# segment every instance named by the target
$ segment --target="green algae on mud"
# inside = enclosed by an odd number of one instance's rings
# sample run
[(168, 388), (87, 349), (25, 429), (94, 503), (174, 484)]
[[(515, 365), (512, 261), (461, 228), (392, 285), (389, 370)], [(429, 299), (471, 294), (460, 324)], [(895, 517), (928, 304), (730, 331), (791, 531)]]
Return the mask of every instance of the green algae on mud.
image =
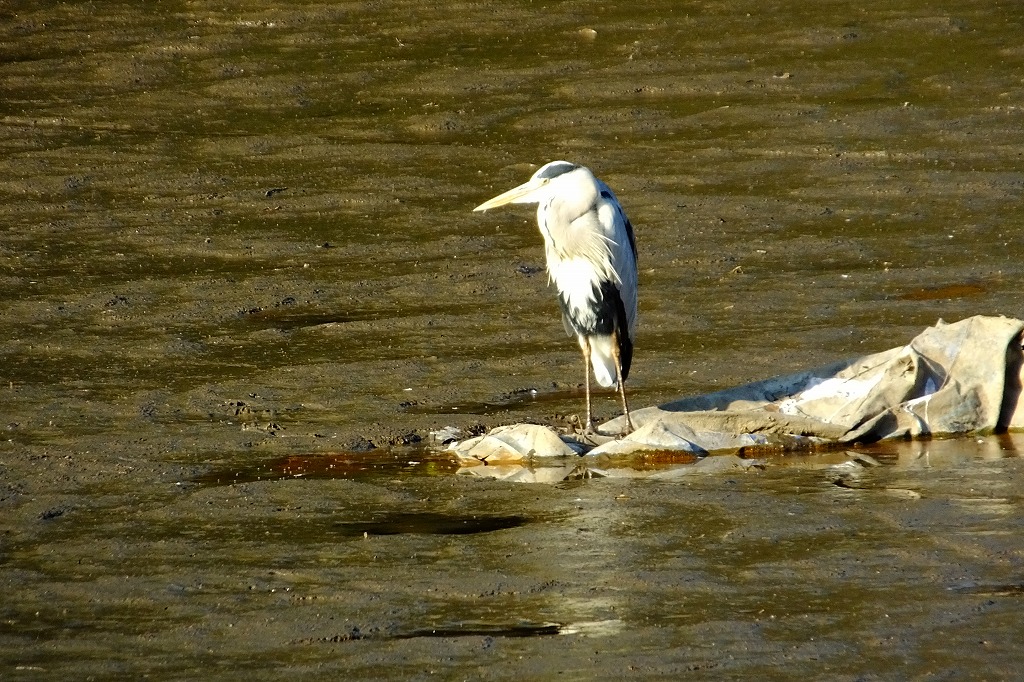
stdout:
[[(11, 96), (3, 113), (8, 136), (9, 288), (14, 383), (79, 382), (115, 403), (122, 372), (150, 390), (174, 387), (163, 413), (198, 416), (182, 394), (231, 384), (225, 402), (309, 367), (286, 391), (312, 390), (315, 404), (340, 408), (308, 411), (303, 418), (356, 432), (409, 399), (425, 404), (485, 403), (511, 391), (580, 380), (541, 279), (528, 274), (542, 258), (529, 216), (480, 219), (462, 211), (528, 163), (566, 155), (601, 169), (637, 217), (642, 269), (641, 369), (630, 383), (641, 404), (657, 402), (885, 346), (920, 326), (977, 312), (1013, 312), (1017, 305), (1004, 249), (1012, 233), (997, 216), (1019, 197), (1021, 184), (1013, 142), (1020, 137), (1008, 43), (999, 39), (1020, 18), (978, 4), (946, 17), (922, 7), (846, 9), (827, 3), (777, 15), (735, 7), (686, 8), (664, 2), (647, 8), (655, 22), (637, 25), (635, 12), (506, 9), (453, 27), (432, 8), (417, 7), (412, 31), (406, 5), (357, 9), (312, 4), (293, 9), (192, 5), (186, 10), (144, 12), (123, 5), (96, 13), (72, 6), (18, 11), (11, 27)], [(967, 276), (996, 281), (987, 299), (923, 305), (879, 305), (879, 292), (954, 285)], [(286, 300), (296, 319), (338, 320), (318, 330), (292, 324), (238, 330), (232, 323), (238, 311), (280, 309)], [(543, 414), (514, 410), (508, 417), (558, 418), (579, 408), (569, 397)], [(384, 399), (347, 400), (316, 377), (334, 377), (351, 394)], [(47, 42), (56, 30), (66, 51), (83, 48), (80, 61), (67, 60)], [(53, 342), (53, 333), (75, 334), (75, 350)], [(426, 419), (398, 415), (412, 429), (430, 428)]]

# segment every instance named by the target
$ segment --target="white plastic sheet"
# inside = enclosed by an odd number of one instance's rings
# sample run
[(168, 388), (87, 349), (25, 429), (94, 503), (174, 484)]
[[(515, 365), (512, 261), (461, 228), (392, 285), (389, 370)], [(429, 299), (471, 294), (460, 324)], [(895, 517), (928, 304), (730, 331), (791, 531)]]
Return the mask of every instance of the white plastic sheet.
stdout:
[[(953, 324), (937, 323), (903, 346), (852, 360), (632, 412), (636, 431), (622, 439), (612, 439), (588, 451), (592, 455), (626, 453), (647, 450), (682, 450), (696, 453), (737, 451), (748, 446), (777, 444), (787, 446), (795, 442), (828, 443), (872, 442), (892, 438), (993, 432), (1024, 427), (1024, 407), (1020, 400), (1024, 359), (1021, 346), (1024, 322), (1012, 318), (977, 316)], [(565, 454), (567, 445), (552, 431), (542, 437), (534, 424), (517, 451), (535, 456)], [(620, 417), (601, 426), (601, 432), (620, 433), (624, 420)]]

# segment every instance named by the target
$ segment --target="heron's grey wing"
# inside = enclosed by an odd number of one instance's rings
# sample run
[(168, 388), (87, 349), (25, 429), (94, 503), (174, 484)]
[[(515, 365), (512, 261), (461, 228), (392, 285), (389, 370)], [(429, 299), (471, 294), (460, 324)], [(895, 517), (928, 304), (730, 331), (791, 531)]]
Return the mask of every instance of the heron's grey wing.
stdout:
[(637, 257), (637, 252), (633, 227), (620, 203), (612, 190), (602, 181), (598, 180), (601, 197), (611, 203), (618, 214), (618, 217), (621, 222), (621, 228), (624, 232), (629, 247), (629, 251), (632, 255), (633, 264), (635, 268)]
[(629, 334), (631, 338), (635, 335), (637, 316), (637, 259), (633, 227), (614, 194), (607, 186), (602, 183), (598, 208), (599, 221), (607, 239), (625, 315)]

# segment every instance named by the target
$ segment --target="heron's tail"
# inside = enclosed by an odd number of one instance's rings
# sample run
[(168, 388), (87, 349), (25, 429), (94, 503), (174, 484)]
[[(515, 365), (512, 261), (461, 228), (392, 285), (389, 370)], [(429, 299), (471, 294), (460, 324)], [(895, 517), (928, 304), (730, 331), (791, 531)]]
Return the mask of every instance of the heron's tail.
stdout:
[[(611, 335), (589, 336), (590, 350), (590, 359), (593, 369), (595, 380), (603, 387), (616, 387), (616, 374), (614, 348), (616, 337)], [(628, 376), (632, 353), (632, 344), (628, 337), (619, 341), (619, 354), (622, 365), (622, 372), (624, 381)]]

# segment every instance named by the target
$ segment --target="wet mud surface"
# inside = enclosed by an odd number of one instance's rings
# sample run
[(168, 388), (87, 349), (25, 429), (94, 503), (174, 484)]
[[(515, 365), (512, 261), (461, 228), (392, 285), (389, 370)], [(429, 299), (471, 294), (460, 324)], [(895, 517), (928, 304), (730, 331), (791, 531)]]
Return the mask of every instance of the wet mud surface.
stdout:
[[(473, 215), (472, 206), (525, 180), (538, 164), (561, 157), (588, 165), (616, 190), (636, 228), (640, 260), (640, 323), (629, 386), (632, 406), (651, 405), (893, 347), (935, 322), (988, 313), (1021, 317), (1024, 90), (1020, 10), (967, 1), (950, 13), (927, 4), (654, 3), (635, 6), (303, 2), (282, 9), (259, 3), (12, 3), (0, 7), (0, 413), (0, 580), (0, 675), (3, 679), (276, 677), (331, 672), (351, 677), (619, 678), (623, 676), (1013, 679), (1023, 662), (1016, 643), (1024, 609), (1020, 438), (1010, 435), (767, 458), (761, 467), (689, 475), (681, 462), (587, 462), (547, 485), (457, 475), (458, 465), (427, 448), (432, 431), (452, 426), (467, 434), (518, 419), (564, 426), (582, 408), (582, 369), (545, 280), (541, 242), (528, 209)], [(599, 418), (616, 417), (617, 399), (608, 392), (594, 403)]]

